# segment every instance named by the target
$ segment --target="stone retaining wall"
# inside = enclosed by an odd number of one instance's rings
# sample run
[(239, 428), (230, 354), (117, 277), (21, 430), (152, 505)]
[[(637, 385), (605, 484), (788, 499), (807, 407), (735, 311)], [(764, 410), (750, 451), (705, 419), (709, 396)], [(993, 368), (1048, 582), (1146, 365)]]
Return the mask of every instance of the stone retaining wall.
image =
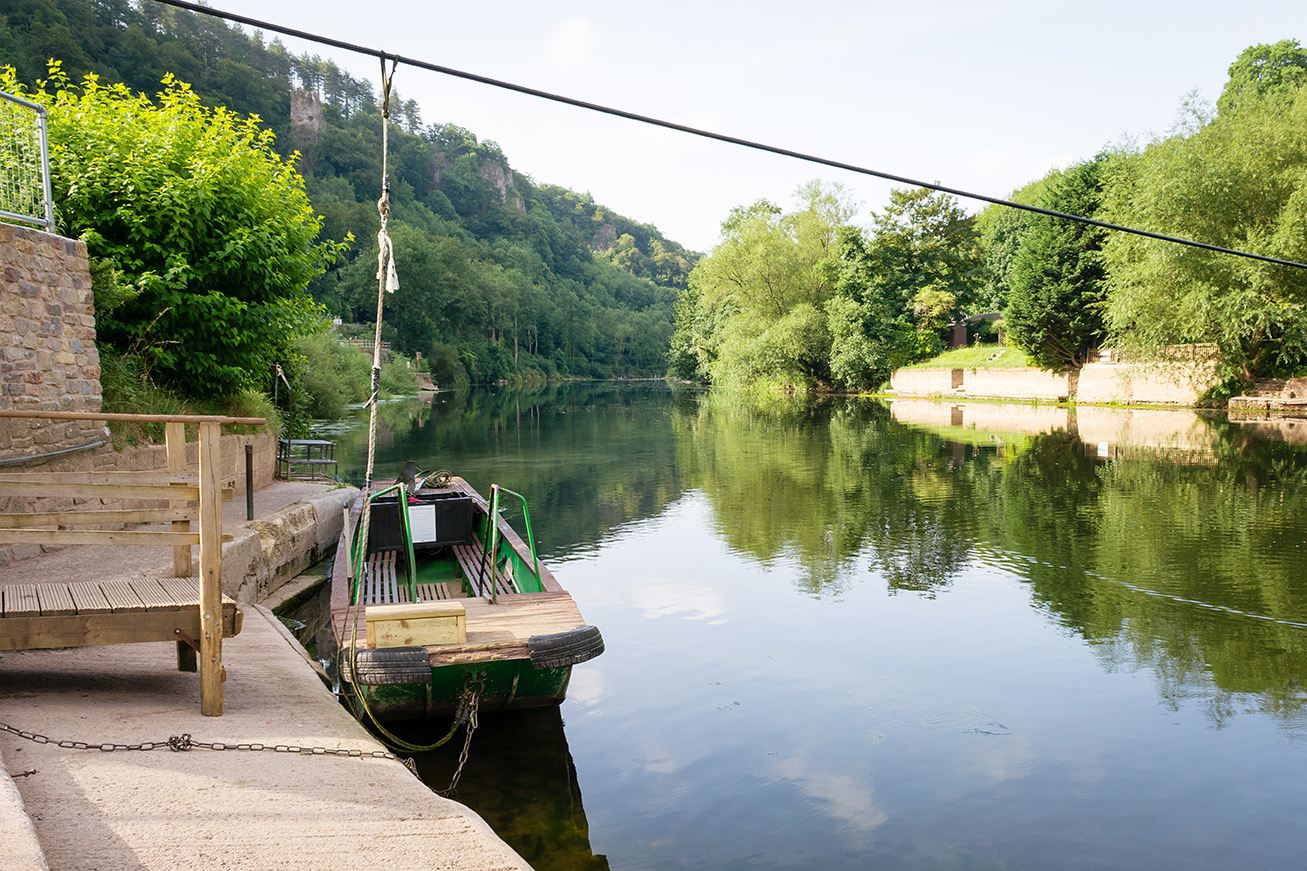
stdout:
[(1068, 400), (1080, 403), (1118, 404), (1152, 404), (1194, 406), (1202, 394), (1215, 383), (1214, 364), (1180, 364), (1157, 366), (1129, 363), (1090, 363), (1076, 373), (1055, 373), (1032, 368), (919, 368), (899, 370), (891, 378), (891, 392), (903, 396), (974, 398), (996, 398), (1050, 401)]
[(1124, 404), (1137, 403), (1182, 405), (1191, 406), (1197, 403), (1201, 395), (1215, 383), (1214, 364), (1176, 364), (1151, 366), (1127, 363), (1089, 363), (1082, 368), (1075, 400), (1083, 403)]
[[(36, 230), (0, 223), (0, 354), (0, 409), (23, 409), (53, 411), (98, 411), (101, 407), (100, 362), (95, 343), (95, 323), (92, 291), (85, 243)], [(89, 421), (46, 421), (0, 420), (0, 459), (78, 447), (103, 439), (102, 425)]]

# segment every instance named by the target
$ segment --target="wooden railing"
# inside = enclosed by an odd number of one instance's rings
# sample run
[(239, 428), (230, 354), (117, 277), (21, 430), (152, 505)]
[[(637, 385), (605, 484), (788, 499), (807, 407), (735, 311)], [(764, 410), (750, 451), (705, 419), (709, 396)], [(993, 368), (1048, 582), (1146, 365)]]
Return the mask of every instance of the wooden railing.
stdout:
[[(59, 511), (0, 514), (0, 543), (173, 546), (173, 575), (180, 578), (192, 575), (191, 545), (199, 545), (199, 632), (198, 644), (202, 715), (221, 716), (224, 672), (222, 661), (222, 501), (233, 497), (221, 487), (221, 425), (264, 425), (264, 419), (189, 415), (148, 415), (0, 410), (0, 419), (123, 421), (165, 424), (166, 470), (151, 472), (0, 472), (0, 497), (61, 497), (121, 500), (160, 500), (169, 506), (150, 509), (63, 510)], [(185, 438), (185, 424), (198, 425), (199, 449), (198, 471), (188, 472)], [(63, 527), (120, 525), (143, 523), (171, 523), (170, 530), (106, 529), (67, 529)], [(191, 532), (190, 521), (195, 520), (197, 531)]]

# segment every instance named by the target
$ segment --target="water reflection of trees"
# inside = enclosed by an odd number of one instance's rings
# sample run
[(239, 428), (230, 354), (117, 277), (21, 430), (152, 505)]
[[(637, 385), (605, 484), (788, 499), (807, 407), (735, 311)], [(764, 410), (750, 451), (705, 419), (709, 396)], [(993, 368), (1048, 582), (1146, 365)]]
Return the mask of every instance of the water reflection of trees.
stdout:
[(892, 590), (934, 595), (947, 588), (974, 558), (1000, 562), (1026, 580), (1038, 605), (1088, 641), (1109, 668), (1146, 668), (1156, 675), (1161, 696), (1173, 704), (1195, 699), (1217, 724), (1242, 707), (1296, 717), (1307, 707), (1307, 455), (1300, 447), (1251, 439), (1239, 428), (1219, 424), (1211, 448), (1180, 463), (1174, 451), (1133, 448), (1109, 461), (1074, 436), (1061, 431), (1029, 436), (1017, 445), (951, 442), (925, 429), (898, 424), (880, 403), (715, 392), (674, 416), (673, 425), (689, 476), (711, 500), (720, 534), (731, 547), (767, 565), (786, 557), (801, 567), (796, 583), (812, 595), (835, 593), (863, 580), (867, 563)]
[[(1146, 668), (1158, 678), (1160, 695), (1175, 704), (1202, 704), (1216, 723), (1243, 707), (1300, 716), (1307, 673), (1307, 529), (1307, 449), (1255, 438), (1237, 425), (1207, 421), (1183, 444), (1114, 443), (1106, 460), (1101, 443), (1112, 440), (1107, 410), (1095, 411), (1090, 446), (1074, 434), (1049, 428), (996, 438), (979, 429), (900, 424), (882, 402), (730, 392), (675, 391), (663, 385), (590, 384), (438, 395), (429, 406), (383, 406), (377, 477), (393, 476), (406, 459), (457, 471), (483, 490), (494, 480), (527, 495), (544, 554), (587, 548), (634, 521), (657, 516), (689, 490), (699, 489), (711, 503), (717, 532), (728, 546), (765, 566), (798, 566), (795, 584), (808, 595), (829, 596), (875, 578), (895, 592), (940, 596), (976, 561), (1004, 566), (1026, 581), (1036, 604), (1069, 630), (1088, 640), (1109, 669)], [(334, 436), (346, 470), (361, 479), (366, 427)], [(1130, 424), (1136, 436), (1145, 425), (1137, 411)]]
[(800, 584), (811, 593), (834, 592), (860, 580), (854, 569), (866, 557), (881, 569), (893, 589), (932, 592), (947, 585), (963, 564), (974, 542), (973, 465), (941, 440), (893, 423), (883, 404), (853, 400), (714, 392), (708, 393), (694, 409), (676, 415), (673, 424), (690, 477), (711, 499), (720, 534), (731, 547), (767, 565), (786, 555), (803, 567)]
[[(664, 384), (624, 385), (608, 383), (548, 385), (536, 391), (493, 390), (440, 393), (428, 405), (415, 401), (381, 406), (375, 478), (393, 477), (406, 460), (413, 459), (426, 469), (446, 468), (467, 479), (482, 492), (487, 492), (491, 483), (499, 483), (527, 496), (542, 556), (554, 555), (559, 549), (592, 546), (617, 527), (659, 514), (686, 489), (666, 426), (669, 391)], [(362, 480), (367, 441), (366, 424), (335, 436), (344, 476), (354, 484)]]

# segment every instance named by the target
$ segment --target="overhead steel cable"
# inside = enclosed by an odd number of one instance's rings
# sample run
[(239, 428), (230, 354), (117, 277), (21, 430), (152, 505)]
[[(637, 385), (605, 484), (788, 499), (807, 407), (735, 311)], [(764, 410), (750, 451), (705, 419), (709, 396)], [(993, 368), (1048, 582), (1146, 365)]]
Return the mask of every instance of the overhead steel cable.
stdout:
[(1230, 248), (1042, 208), (895, 174), (743, 138), (702, 129), (633, 112), (396, 54), (245, 16), (182, 0), (153, 0), (159, 3), (321, 44), (410, 66), (516, 93), (715, 141), (867, 176), (1033, 213), (1176, 244), (1251, 259), (1276, 265), (1307, 269), (1307, 264)]

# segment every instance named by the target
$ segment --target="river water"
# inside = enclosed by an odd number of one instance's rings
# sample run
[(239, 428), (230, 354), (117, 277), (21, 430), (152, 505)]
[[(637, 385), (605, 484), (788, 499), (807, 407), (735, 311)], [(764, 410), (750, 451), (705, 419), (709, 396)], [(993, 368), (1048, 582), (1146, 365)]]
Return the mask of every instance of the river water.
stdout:
[[(605, 655), (576, 669), (562, 709), (483, 716), (457, 793), (538, 869), (1270, 869), (1303, 867), (1301, 821), (1307, 817), (1307, 515), (1307, 424), (1256, 427), (1183, 412), (823, 399), (673, 389), (661, 384), (557, 386), (538, 393), (475, 392), (383, 407), (377, 477), (393, 476), (405, 460), (455, 471), (484, 492), (495, 481), (526, 495), (543, 556), (608, 642)], [(361, 481), (366, 427), (334, 433), (346, 478)], [(459, 747), (420, 757), (422, 774), (436, 789), (448, 785)]]

